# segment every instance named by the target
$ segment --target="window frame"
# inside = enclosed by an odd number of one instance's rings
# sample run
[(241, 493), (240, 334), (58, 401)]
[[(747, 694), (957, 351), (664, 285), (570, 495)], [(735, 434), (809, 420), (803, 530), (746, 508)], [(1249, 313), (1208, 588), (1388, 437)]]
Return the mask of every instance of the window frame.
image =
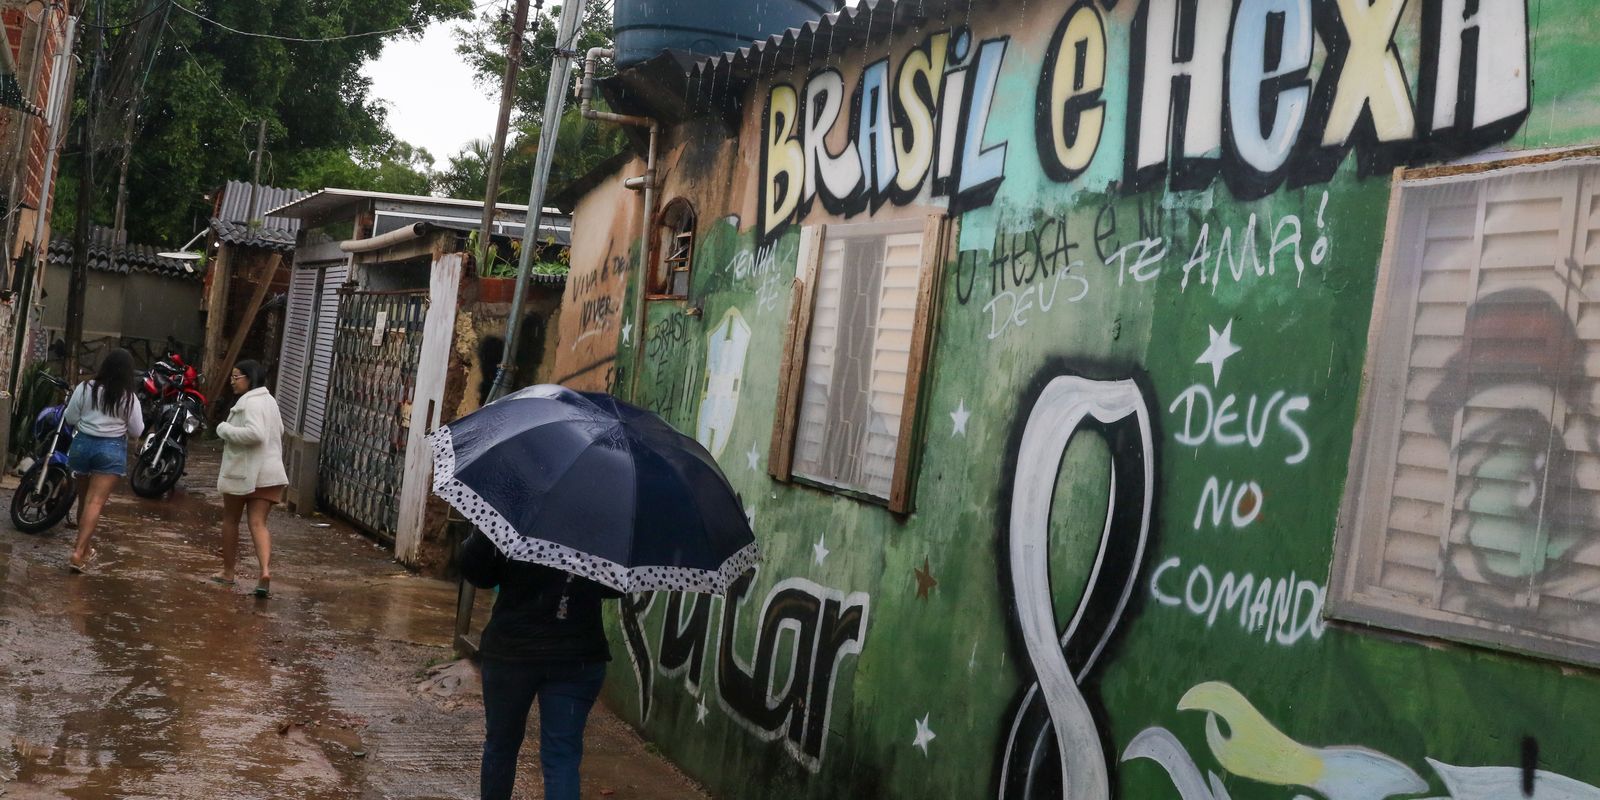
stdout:
[(779, 482), (802, 485), (886, 508), (893, 513), (906, 516), (914, 510), (916, 472), (921, 454), (917, 435), (922, 426), (923, 397), (930, 383), (931, 353), (935, 344), (942, 294), (942, 283), (951, 243), (955, 238), (956, 222), (943, 212), (922, 217), (917, 294), (890, 492), (887, 497), (794, 474), (800, 413), (816, 303), (816, 288), (830, 231), (842, 230), (854, 236), (912, 232), (907, 218), (878, 222), (823, 224), (802, 227), (782, 357), (768, 466), (769, 475)]
[[(650, 233), (649, 245), (651, 249), (650, 268), (652, 273), (646, 277), (646, 301), (679, 300), (688, 300), (691, 292), (695, 251), (698, 240), (699, 215), (697, 210), (688, 198), (679, 196), (665, 203), (655, 215)], [(677, 209), (685, 209), (690, 218), (687, 232), (675, 234), (674, 239), (688, 238), (681, 269), (673, 266), (675, 260), (667, 255), (667, 249), (663, 244), (663, 231), (668, 228), (667, 221), (668, 215)], [(677, 294), (670, 291), (676, 272), (684, 272), (684, 293)], [(656, 284), (655, 279), (657, 271), (661, 272), (662, 284)]]
[[(1391, 332), (1397, 301), (1413, 304), (1404, 319), (1414, 326), (1419, 302), (1413, 291), (1398, 299), (1394, 289), (1421, 280), (1422, 264), (1401, 264), (1407, 193), (1447, 181), (1463, 183), (1494, 180), (1500, 172), (1512, 177), (1518, 168), (1550, 166), (1556, 169), (1595, 168), (1600, 148), (1586, 147), (1465, 164), (1420, 168), (1398, 168), (1393, 171), (1382, 253), (1378, 268), (1346, 478), (1339, 508), (1323, 614), (1327, 620), (1376, 627), (1408, 636), (1441, 640), (1590, 667), (1600, 666), (1600, 635), (1587, 640), (1563, 635), (1548, 628), (1512, 624), (1505, 619), (1438, 608), (1413, 607), (1398, 599), (1384, 596), (1382, 587), (1363, 580), (1363, 562), (1375, 556), (1381, 560), (1393, 533), (1389, 527), (1378, 530), (1362, 527), (1370, 481), (1366, 472), (1378, 443), (1373, 420), (1397, 412), (1393, 406), (1381, 406), (1375, 375), (1386, 337), (1415, 334)], [(1484, 220), (1480, 217), (1472, 235), (1482, 238)]]

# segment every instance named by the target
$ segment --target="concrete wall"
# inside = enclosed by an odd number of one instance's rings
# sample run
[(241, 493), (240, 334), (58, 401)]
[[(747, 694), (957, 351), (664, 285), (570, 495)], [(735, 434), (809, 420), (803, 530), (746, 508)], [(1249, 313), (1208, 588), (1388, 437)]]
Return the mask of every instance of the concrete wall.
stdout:
[[(120, 346), (129, 348), (141, 365), (161, 356), (170, 336), (191, 356), (199, 352), (203, 339), (200, 310), (203, 288), (199, 281), (180, 280), (147, 273), (119, 274), (90, 269), (85, 297), (85, 322), (83, 363), (90, 368), (98, 364), (100, 353), (109, 348)], [(70, 269), (52, 265), (45, 270), (43, 326), (52, 341), (61, 338), (64, 331)]]
[(147, 273), (131, 273), (125, 277), (122, 336), (159, 342), (171, 337), (190, 347), (199, 347), (204, 337), (200, 311), (203, 288), (199, 281), (176, 280)]
[[(748, 508), (766, 561), (725, 600), (648, 594), (622, 601), (607, 700), (693, 775), (724, 797), (1410, 798), (1600, 797), (1600, 678), (1591, 667), (1326, 617), (1330, 567), (1357, 424), (1394, 167), (1600, 143), (1599, 20), (1587, 0), (1201, 2), (1192, 26), (1178, 24), (1178, 1), (1027, 3), (971, 3), (884, 36), (824, 38), (744, 93), (745, 126), (731, 137), (704, 121), (667, 131), (661, 198), (689, 197), (702, 219), (689, 301), (651, 303), (647, 331), (626, 328), (630, 301), (614, 279), (638, 241), (604, 239), (639, 201), (613, 181), (579, 206), (561, 347), (607, 336), (625, 365), (639, 345), (647, 352), (641, 399), (684, 430), (725, 430), (719, 461)], [(819, 224), (948, 214), (957, 232), (944, 259), (919, 424), (913, 429), (915, 494), (908, 516), (848, 495), (768, 477), (780, 375), (803, 228)], [(713, 335), (735, 314), (749, 332), (741, 358), (717, 356)], [(863, 81), (866, 97), (895, 98), (882, 116), (850, 110)], [(587, 327), (593, 286), (616, 310)], [(1596, 525), (1578, 534), (1590, 553)]]
[(571, 267), (561, 303), (564, 310), (559, 328), (559, 349), (555, 355), (552, 381), (583, 390), (606, 390), (614, 380), (618, 342), (631, 340), (631, 323), (621, 315), (622, 294), (636, 264), (637, 252), (636, 242), (642, 220), (639, 197), (621, 186), (624, 178), (642, 173), (642, 162), (635, 160), (583, 198), (575, 208), (570, 258)]

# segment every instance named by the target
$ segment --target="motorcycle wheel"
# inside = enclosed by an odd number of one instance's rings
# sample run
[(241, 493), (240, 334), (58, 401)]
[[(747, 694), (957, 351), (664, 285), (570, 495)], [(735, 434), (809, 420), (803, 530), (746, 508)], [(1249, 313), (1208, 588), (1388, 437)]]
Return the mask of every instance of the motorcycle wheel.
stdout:
[[(41, 533), (53, 527), (66, 517), (76, 500), (76, 487), (71, 475), (64, 465), (45, 462), (30, 468), (22, 478), (19, 487), (15, 490), (10, 507), (10, 516), (13, 526), (19, 531), (30, 534)], [(38, 485), (39, 472), (42, 468), (46, 471), (42, 492)]]
[(182, 476), (186, 460), (186, 453), (174, 448), (167, 448), (161, 455), (157, 464), (155, 451), (153, 447), (138, 458), (130, 476), (130, 486), (136, 495), (146, 498), (159, 498), (171, 490)]

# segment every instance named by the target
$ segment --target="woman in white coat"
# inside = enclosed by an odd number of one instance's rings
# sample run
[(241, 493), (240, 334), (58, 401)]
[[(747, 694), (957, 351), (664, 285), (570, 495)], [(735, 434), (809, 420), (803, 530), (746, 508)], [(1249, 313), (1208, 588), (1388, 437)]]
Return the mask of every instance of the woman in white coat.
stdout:
[(246, 516), (261, 571), (254, 593), (259, 597), (269, 596), (271, 580), (270, 559), (271, 543), (267, 520), (271, 507), (282, 500), (288, 477), (282, 460), (282, 423), (277, 403), (264, 385), (266, 371), (258, 362), (247, 360), (238, 363), (230, 375), (230, 387), (239, 397), (226, 421), (219, 424), (215, 430), (224, 443), (218, 487), (223, 497), (222, 540), (222, 572), (212, 576), (213, 581), (231, 586), (235, 582), (240, 516)]

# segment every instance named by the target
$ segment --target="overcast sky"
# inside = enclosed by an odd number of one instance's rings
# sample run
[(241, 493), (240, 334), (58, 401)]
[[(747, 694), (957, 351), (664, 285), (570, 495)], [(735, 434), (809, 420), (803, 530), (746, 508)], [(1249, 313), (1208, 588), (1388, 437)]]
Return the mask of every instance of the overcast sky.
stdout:
[(398, 138), (427, 149), (441, 167), (471, 139), (492, 137), (499, 97), (489, 98), (483, 89), (473, 83), (471, 70), (454, 51), (455, 42), (450, 30), (463, 22), (433, 24), (419, 40), (395, 40), (387, 43), (380, 58), (370, 64), (362, 71), (373, 81), (372, 94), (389, 105), (389, 127)]
[[(398, 138), (427, 149), (441, 167), (471, 139), (488, 139), (492, 137), (498, 100), (473, 83), (471, 70), (454, 51), (455, 40), (450, 30), (465, 23), (451, 22), (431, 25), (420, 40), (394, 40), (386, 45), (380, 58), (368, 65), (363, 72), (373, 80), (373, 95), (389, 105), (390, 128)], [(847, 0), (847, 5), (855, 6), (859, 0)]]

